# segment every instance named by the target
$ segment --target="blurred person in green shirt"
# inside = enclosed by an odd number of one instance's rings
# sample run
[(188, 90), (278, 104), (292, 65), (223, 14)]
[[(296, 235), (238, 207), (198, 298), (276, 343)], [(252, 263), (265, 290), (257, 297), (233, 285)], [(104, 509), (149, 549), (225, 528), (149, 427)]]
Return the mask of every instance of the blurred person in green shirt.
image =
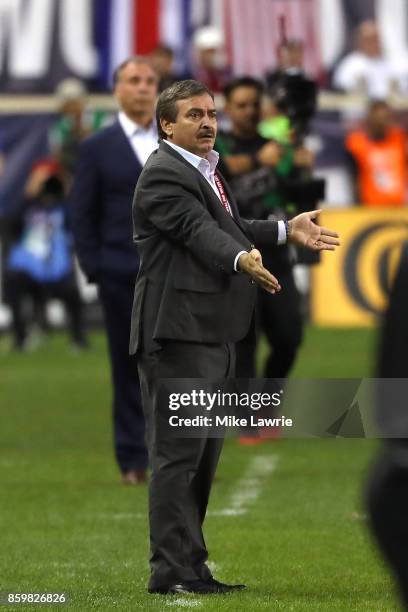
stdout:
[(69, 183), (73, 173), (77, 158), (80, 144), (85, 137), (98, 130), (106, 124), (109, 118), (106, 112), (98, 110), (93, 111), (88, 108), (86, 99), (87, 91), (82, 82), (74, 78), (69, 78), (60, 82), (55, 92), (59, 107), (59, 117), (49, 132), (49, 142), (51, 153), (61, 165)]

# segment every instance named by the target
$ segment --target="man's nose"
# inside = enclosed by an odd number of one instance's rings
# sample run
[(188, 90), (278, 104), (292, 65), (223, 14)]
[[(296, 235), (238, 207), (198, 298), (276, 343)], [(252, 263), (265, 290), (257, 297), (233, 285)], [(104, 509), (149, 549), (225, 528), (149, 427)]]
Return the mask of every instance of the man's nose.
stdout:
[(142, 81), (143, 82), (139, 82), (138, 86), (138, 90), (143, 92), (147, 92), (149, 89), (149, 87), (147, 83)]
[(208, 127), (213, 126), (213, 125), (215, 122), (215, 117), (207, 115), (205, 115), (203, 116), (202, 125), (203, 127), (208, 126)]

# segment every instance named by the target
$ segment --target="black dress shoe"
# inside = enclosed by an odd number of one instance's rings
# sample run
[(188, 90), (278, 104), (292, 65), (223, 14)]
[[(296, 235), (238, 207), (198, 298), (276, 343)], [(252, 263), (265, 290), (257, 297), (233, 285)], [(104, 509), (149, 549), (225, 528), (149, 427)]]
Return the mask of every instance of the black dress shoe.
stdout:
[(211, 585), (218, 589), (218, 591), (216, 592), (224, 593), (241, 590), (247, 587), (243, 584), (236, 584), (232, 585), (223, 583), (217, 580), (212, 576), (206, 580), (206, 585)]
[(193, 581), (186, 581), (154, 588), (149, 588), (148, 591), (151, 594), (185, 594), (189, 593), (204, 594), (212, 594), (226, 592), (219, 589), (216, 585), (211, 582), (204, 582), (200, 580)]

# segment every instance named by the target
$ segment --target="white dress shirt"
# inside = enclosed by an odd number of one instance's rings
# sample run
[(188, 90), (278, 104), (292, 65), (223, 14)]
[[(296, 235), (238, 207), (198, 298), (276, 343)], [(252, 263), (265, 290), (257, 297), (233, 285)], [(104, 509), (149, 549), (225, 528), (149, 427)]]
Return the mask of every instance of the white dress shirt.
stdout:
[(203, 158), (167, 140), (164, 141), (181, 155), (203, 175), (208, 182), (219, 199), (221, 200), (220, 194), (214, 180), (214, 176), (219, 157), (219, 153), (213, 149), (207, 154), (207, 158)]
[[(217, 164), (219, 159), (218, 151), (212, 150), (207, 154), (207, 158), (203, 158), (173, 143), (166, 139), (165, 142), (176, 151), (187, 161), (197, 169), (204, 177), (210, 185), (220, 201), (221, 203), (221, 196), (215, 183), (214, 176)], [(287, 238), (284, 221), (278, 221), (278, 244), (286, 243)], [(234, 261), (234, 270), (238, 272), (237, 267), (239, 257), (244, 253), (248, 252), (244, 250), (238, 253)]]
[(126, 135), (135, 154), (142, 166), (144, 166), (148, 158), (153, 151), (158, 148), (158, 135), (155, 121), (152, 121), (150, 125), (146, 128), (134, 122), (121, 110), (118, 115), (118, 119), (121, 126)]

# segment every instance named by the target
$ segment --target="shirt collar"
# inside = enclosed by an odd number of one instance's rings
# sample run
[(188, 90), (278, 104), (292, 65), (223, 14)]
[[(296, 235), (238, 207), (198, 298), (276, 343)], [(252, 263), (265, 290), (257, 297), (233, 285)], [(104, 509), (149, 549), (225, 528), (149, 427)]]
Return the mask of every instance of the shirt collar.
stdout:
[(204, 167), (209, 164), (211, 173), (214, 173), (219, 159), (219, 155), (217, 151), (212, 150), (208, 153), (206, 158), (203, 158), (175, 144), (171, 142), (166, 139), (164, 142), (179, 153), (183, 158), (196, 168), (197, 168), (198, 170), (199, 166)]
[(129, 138), (133, 137), (136, 133), (144, 131), (147, 132), (151, 130), (157, 133), (156, 128), (154, 121), (152, 121), (150, 125), (146, 128), (138, 124), (131, 119), (121, 110), (118, 114), (118, 118), (119, 122), (127, 137)]

